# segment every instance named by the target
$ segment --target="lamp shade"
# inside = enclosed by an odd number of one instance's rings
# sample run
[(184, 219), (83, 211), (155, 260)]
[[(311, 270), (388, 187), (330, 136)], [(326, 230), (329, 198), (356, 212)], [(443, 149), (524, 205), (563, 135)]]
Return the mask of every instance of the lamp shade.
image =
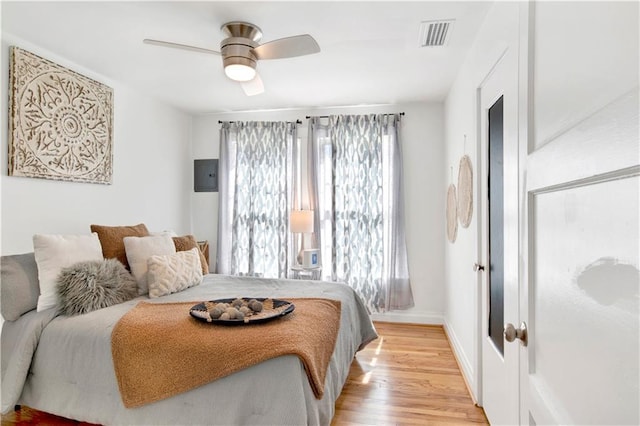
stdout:
[(290, 226), (291, 232), (296, 233), (313, 233), (314, 210), (292, 210), (290, 216)]

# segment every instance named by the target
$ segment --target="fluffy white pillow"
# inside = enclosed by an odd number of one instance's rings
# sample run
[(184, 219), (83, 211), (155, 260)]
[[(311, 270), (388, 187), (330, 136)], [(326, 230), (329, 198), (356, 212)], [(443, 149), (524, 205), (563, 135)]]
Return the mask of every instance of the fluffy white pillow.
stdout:
[(203, 278), (199, 249), (194, 248), (189, 250), (175, 253), (176, 254), (161, 256), (151, 256), (148, 260), (148, 277), (149, 297), (154, 298), (178, 292), (201, 283)]
[(123, 239), (127, 258), (132, 273), (138, 284), (138, 294), (143, 295), (148, 293), (147, 276), (147, 260), (154, 255), (167, 255), (176, 253), (175, 246), (171, 237), (167, 235), (159, 235), (155, 236), (135, 237), (126, 237)]
[(40, 291), (37, 304), (37, 312), (58, 306), (58, 299), (56, 281), (62, 269), (84, 261), (103, 261), (102, 247), (97, 233), (86, 235), (57, 235), (37, 234), (33, 236), (34, 254), (38, 269), (38, 276)]

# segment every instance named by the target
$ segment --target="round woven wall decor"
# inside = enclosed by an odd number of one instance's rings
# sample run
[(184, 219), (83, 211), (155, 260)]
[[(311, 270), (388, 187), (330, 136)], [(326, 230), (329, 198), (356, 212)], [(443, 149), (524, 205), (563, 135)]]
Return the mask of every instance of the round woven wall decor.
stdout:
[(457, 205), (456, 188), (454, 184), (450, 184), (447, 191), (446, 223), (447, 227), (447, 237), (450, 242), (453, 243), (455, 242), (457, 235), (457, 227), (458, 223), (457, 214)]
[(471, 160), (466, 154), (460, 159), (458, 179), (457, 208), (458, 219), (462, 227), (467, 228), (470, 224), (473, 212), (473, 174)]

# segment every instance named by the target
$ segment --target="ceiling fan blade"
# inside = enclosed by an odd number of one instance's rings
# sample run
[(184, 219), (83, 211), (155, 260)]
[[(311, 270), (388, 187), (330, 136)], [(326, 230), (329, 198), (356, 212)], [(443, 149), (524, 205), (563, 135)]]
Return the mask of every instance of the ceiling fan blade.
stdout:
[(261, 60), (287, 58), (312, 54), (320, 52), (320, 47), (313, 37), (307, 34), (303, 34), (274, 40), (263, 44), (253, 49), (254, 55)]
[(242, 88), (247, 96), (252, 96), (260, 94), (264, 92), (264, 86), (259, 74), (255, 74), (257, 75), (251, 80), (245, 82), (241, 82)]
[(204, 48), (176, 43), (158, 40), (150, 39), (144, 39), (142, 43), (148, 44), (179, 49), (184, 50), (188, 50), (203, 53), (220, 55), (220, 52)]

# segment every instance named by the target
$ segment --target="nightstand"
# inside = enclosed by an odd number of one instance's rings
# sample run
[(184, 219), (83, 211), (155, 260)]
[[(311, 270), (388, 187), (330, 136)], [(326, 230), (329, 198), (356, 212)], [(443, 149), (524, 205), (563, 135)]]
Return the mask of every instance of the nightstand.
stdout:
[(321, 276), (322, 267), (316, 267), (306, 268), (302, 266), (297, 265), (292, 267), (291, 266), (292, 277), (293, 279), (310, 280), (320, 280)]
[(197, 241), (198, 246), (200, 250), (204, 256), (207, 263), (208, 265), (209, 263), (209, 244), (207, 240), (202, 240), (204, 241)]

